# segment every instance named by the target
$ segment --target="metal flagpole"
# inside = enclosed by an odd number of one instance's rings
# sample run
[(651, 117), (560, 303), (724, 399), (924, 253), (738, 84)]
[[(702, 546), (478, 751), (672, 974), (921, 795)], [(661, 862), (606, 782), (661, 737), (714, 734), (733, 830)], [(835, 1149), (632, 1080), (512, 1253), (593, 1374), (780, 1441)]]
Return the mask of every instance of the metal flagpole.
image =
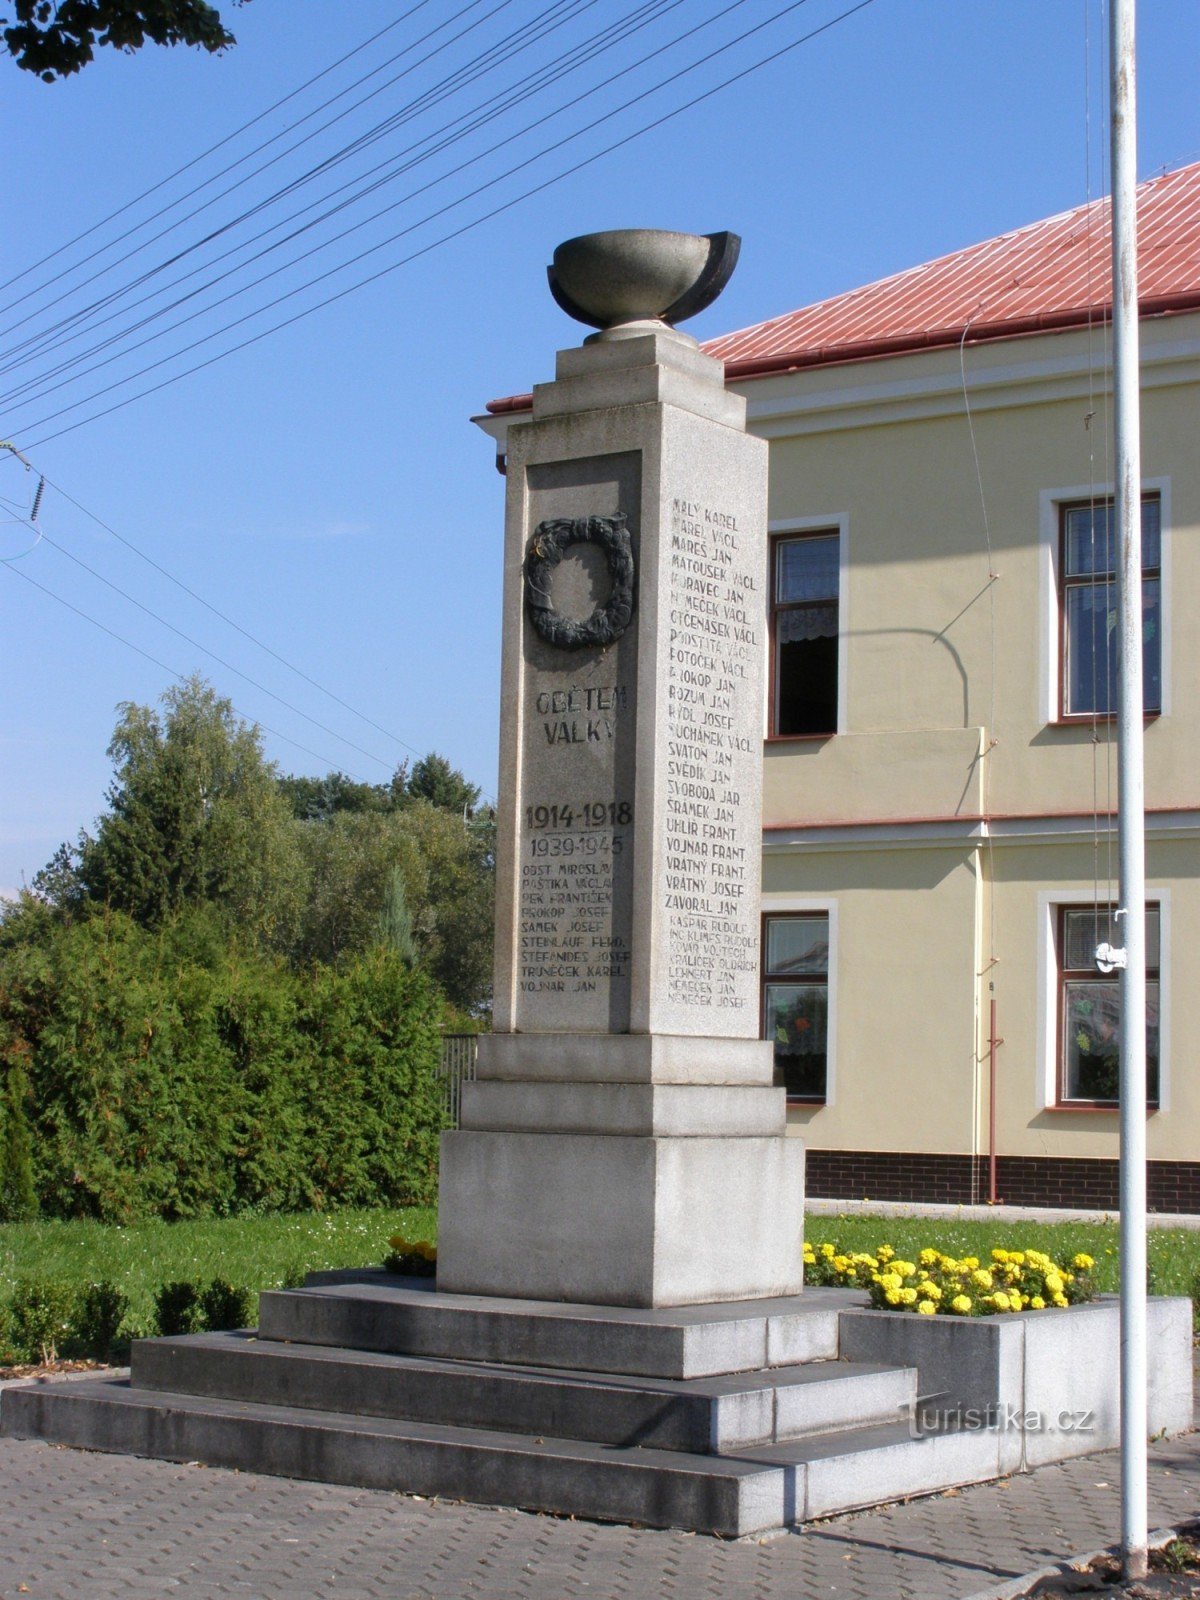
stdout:
[(1117, 560), (1119, 621), (1118, 726), (1119, 942), (1125, 946), (1120, 981), (1120, 1237), (1121, 1539), (1124, 1576), (1139, 1579), (1147, 1573), (1146, 1030), (1141, 501), (1138, 296), (1137, 292), (1135, 0), (1111, 0), (1110, 23), (1113, 326), (1116, 472), (1114, 518), (1119, 551)]

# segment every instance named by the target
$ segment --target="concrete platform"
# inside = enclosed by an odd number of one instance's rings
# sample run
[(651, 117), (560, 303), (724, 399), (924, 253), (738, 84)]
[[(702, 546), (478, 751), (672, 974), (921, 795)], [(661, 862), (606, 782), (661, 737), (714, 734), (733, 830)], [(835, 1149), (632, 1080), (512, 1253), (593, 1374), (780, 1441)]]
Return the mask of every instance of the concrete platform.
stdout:
[[(985, 1320), (929, 1319), (866, 1310), (860, 1292), (817, 1289), (783, 1300), (653, 1310), (513, 1301), (447, 1294), (427, 1280), (401, 1280), (379, 1272), (322, 1275), (331, 1280), (262, 1295), (259, 1331), (140, 1341), (134, 1346), (130, 1378), (13, 1384), (0, 1395), (0, 1435), (333, 1483), (736, 1536), (765, 1533), (810, 1519), (983, 1480), (1089, 1446), (1074, 1433), (1035, 1434), (1031, 1447), (1024, 1420), (1031, 1404), (1101, 1407), (1079, 1382), (1107, 1383), (1106, 1363), (1081, 1357), (1106, 1349), (1109, 1305)], [(1159, 1367), (1190, 1366), (1190, 1309), (1185, 1301), (1155, 1303)], [(1153, 1396), (1151, 1424), (1170, 1432), (1191, 1425), (1191, 1397), (1160, 1378)], [(931, 1387), (939, 1391), (934, 1432), (925, 1423)], [(967, 1402), (1001, 1421), (965, 1421)], [(1026, 1356), (1034, 1340), (1033, 1376), (1045, 1375), (1041, 1400)]]

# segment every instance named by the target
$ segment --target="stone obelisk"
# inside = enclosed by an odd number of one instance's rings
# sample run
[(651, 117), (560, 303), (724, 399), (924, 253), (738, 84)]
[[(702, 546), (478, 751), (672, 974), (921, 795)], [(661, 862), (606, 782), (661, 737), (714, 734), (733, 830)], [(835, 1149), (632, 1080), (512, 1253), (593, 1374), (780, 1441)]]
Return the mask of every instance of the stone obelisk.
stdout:
[(559, 305), (602, 331), (557, 357), (556, 381), (535, 387), (532, 418), (508, 431), (494, 1032), (480, 1039), (478, 1081), (464, 1087), (460, 1129), (442, 1138), (438, 1290), (645, 1307), (787, 1295), (801, 1289), (803, 1143), (785, 1137), (785, 1090), (773, 1086), (773, 1049), (759, 1037), (761, 782), (765, 632), (767, 445), (745, 432), (745, 400), (725, 391), (723, 366), (672, 325), (715, 299), (737, 259), (737, 238), (634, 231), (585, 236), (559, 247), (549, 276)]

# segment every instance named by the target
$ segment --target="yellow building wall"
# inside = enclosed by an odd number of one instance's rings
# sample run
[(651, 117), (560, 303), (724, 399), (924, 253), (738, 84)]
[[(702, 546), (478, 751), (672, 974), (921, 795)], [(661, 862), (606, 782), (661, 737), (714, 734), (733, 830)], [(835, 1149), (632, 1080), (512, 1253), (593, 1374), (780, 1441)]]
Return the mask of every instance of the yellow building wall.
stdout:
[[(1057, 639), (1057, 605), (1045, 571), (1041, 495), (1049, 491), (1107, 486), (1104, 403), (1086, 396), (1045, 400), (1036, 389), (1016, 392), (1013, 403), (973, 414), (992, 554), (989, 560), (974, 455), (965, 412), (771, 438), (770, 517), (774, 526), (821, 517), (846, 520), (849, 566), (842, 602), (847, 638), (844, 690), (847, 734), (988, 729), (987, 807), (995, 814), (1090, 810), (1094, 750), (1090, 726), (1054, 726), (1047, 717), (1049, 632)], [(1146, 480), (1169, 479), (1169, 714), (1146, 729), (1147, 804), (1155, 808), (1196, 803), (1193, 751), (1200, 745), (1200, 697), (1189, 692), (1200, 671), (1200, 608), (1183, 597), (1200, 597), (1200, 380), (1147, 389), (1143, 399), (1143, 472)], [(767, 826), (833, 816), (829, 795), (842, 780), (841, 763), (852, 764), (857, 813), (891, 817), (957, 814), (963, 786), (961, 770), (931, 764), (920, 792), (895, 785), (883, 743), (874, 784), (869, 761), (831, 748), (816, 762), (804, 743), (768, 745)], [(905, 358), (916, 386), (922, 373), (957, 365), (957, 351)], [(1061, 352), (1085, 334), (1015, 343)], [(994, 347), (969, 353), (971, 364), (1002, 359)], [(872, 362), (878, 382), (900, 362)]]
[(831, 951), (834, 1076), (832, 1103), (822, 1108), (791, 1106), (788, 1123), (818, 1149), (970, 1151), (976, 1124), (976, 883), (971, 850), (960, 847), (888, 851), (768, 853), (764, 861), (764, 909), (800, 909), (799, 900), (836, 902), (836, 947)]
[[(1049, 674), (1057, 672), (1058, 616), (1047, 529), (1058, 544), (1054, 496), (1108, 491), (1110, 418), (1100, 370), (1079, 375), (1087, 334), (1072, 332), (967, 350), (968, 382), (984, 396), (972, 410), (987, 529), (965, 407), (952, 393), (958, 350), (800, 373), (741, 386), (771, 444), (771, 527), (840, 525), (845, 529), (843, 731), (826, 739), (767, 741), (764, 748), (764, 910), (798, 897), (837, 904), (835, 1091), (828, 1108), (791, 1108), (790, 1122), (815, 1148), (988, 1153), (987, 1009), (994, 992), (999, 1015), (997, 1150), (1004, 1156), (1115, 1157), (1115, 1115), (1046, 1109), (1046, 1010), (1058, 997), (1046, 970), (1047, 903), (1092, 894), (1093, 852), (1087, 816), (1115, 807), (1115, 755), (1110, 724), (1061, 725), (1052, 714)], [(1200, 694), (1200, 384), (1200, 360), (1170, 354), (1200, 334), (1200, 316), (1144, 324), (1143, 477), (1164, 487), (1167, 712), (1146, 725), (1147, 806), (1153, 811), (1199, 811)], [(1164, 891), (1168, 1104), (1148, 1121), (1151, 1160), (1200, 1160), (1200, 1095), (1189, 1042), (1200, 1036), (1200, 987), (1191, 974), (1191, 952), (1200, 948), (1200, 829), (1152, 839), (1147, 853), (1150, 890)], [(933, 840), (932, 822), (992, 818), (991, 841)], [(902, 377), (915, 411), (928, 390), (927, 415), (899, 415), (894, 389)], [(1003, 835), (1006, 819), (1041, 819), (1030, 837)], [(917, 849), (910, 823), (921, 823), (930, 837)]]

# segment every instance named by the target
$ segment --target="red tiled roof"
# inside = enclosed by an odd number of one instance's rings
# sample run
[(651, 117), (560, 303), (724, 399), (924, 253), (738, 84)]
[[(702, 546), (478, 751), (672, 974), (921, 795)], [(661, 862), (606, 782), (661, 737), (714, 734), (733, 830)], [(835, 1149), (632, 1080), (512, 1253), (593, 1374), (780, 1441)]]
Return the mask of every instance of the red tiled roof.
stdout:
[[(727, 377), (733, 379), (957, 344), (965, 335), (968, 343), (1079, 326), (1107, 317), (1111, 304), (1109, 201), (1106, 197), (865, 286), (707, 342), (704, 351), (726, 362)], [(1198, 162), (1142, 183), (1138, 190), (1139, 298), (1143, 316), (1200, 308), (1200, 166)], [(489, 403), (489, 412), (527, 410), (532, 400), (524, 394)]]

